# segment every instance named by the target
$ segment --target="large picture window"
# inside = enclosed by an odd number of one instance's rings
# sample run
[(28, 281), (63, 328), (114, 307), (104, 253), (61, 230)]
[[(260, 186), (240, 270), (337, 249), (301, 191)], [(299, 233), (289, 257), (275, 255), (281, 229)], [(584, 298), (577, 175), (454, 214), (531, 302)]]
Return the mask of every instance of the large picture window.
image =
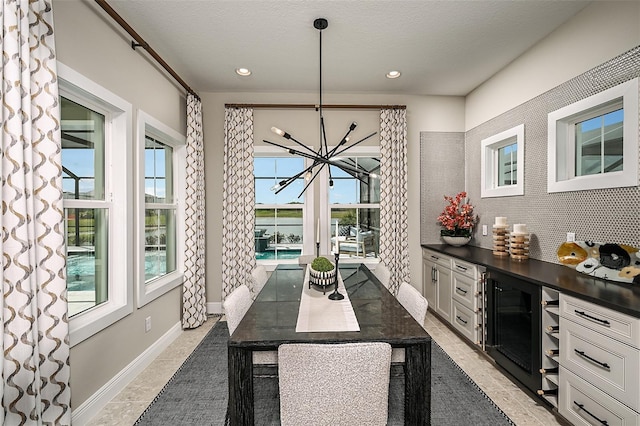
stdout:
[(333, 188), (326, 185), (324, 192), (328, 193), (331, 251), (340, 253), (341, 258), (376, 259), (379, 253), (380, 221), (380, 155), (376, 152), (372, 152), (370, 147), (367, 151), (359, 150), (347, 157), (343, 157), (333, 160), (348, 165), (348, 170), (357, 169), (364, 173), (349, 172), (334, 166), (330, 166), (330, 171)]
[(301, 255), (304, 243), (304, 222), (305, 200), (310, 190), (306, 191), (300, 196), (306, 181), (301, 177), (278, 193), (272, 189), (282, 180), (298, 174), (304, 167), (304, 160), (299, 157), (280, 157), (273, 154), (261, 154), (257, 151), (254, 161), (255, 195), (255, 251), (257, 260), (266, 262), (296, 259)]
[(132, 224), (131, 200), (132, 174), (132, 158), (127, 147), (131, 145), (131, 104), (58, 62), (60, 95), (65, 233), (67, 247), (67, 279), (70, 326), (70, 342), (72, 346), (100, 331), (133, 311), (133, 274), (132, 240), (130, 231)]
[(144, 242), (139, 249), (138, 262), (138, 306), (142, 306), (181, 284), (183, 280), (184, 236), (184, 198), (186, 159), (186, 138), (174, 130), (142, 111), (138, 111), (138, 140), (139, 148), (138, 175), (139, 179), (138, 214), (138, 230), (140, 234), (139, 240)]

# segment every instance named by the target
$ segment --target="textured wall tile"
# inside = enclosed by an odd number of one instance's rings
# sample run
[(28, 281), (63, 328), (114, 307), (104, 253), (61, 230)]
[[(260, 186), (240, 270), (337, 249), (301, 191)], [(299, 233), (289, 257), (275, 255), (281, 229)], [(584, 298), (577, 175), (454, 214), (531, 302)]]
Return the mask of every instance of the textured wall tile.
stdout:
[[(640, 247), (640, 186), (632, 187), (547, 194), (547, 115), (551, 112), (629, 80), (640, 76), (640, 47), (637, 47), (487, 122), (465, 133), (465, 150), (466, 188), (471, 201), (480, 217), (480, 224), (488, 224), (490, 230), (496, 216), (506, 216), (509, 224), (526, 223), (532, 235), (531, 258), (557, 263), (556, 249), (566, 239), (566, 232), (575, 232), (578, 240), (623, 243)], [(525, 194), (520, 196), (480, 199), (480, 152), (481, 140), (522, 123), (525, 125)], [(423, 215), (421, 237), (423, 243), (436, 243), (437, 227), (434, 214), (426, 206), (437, 201), (441, 182), (422, 174), (421, 205)], [(488, 237), (481, 237), (476, 229), (475, 239), (470, 244), (490, 249), (492, 245), (491, 233)], [(440, 137), (441, 133), (425, 133), (421, 134), (421, 149), (431, 139)], [(423, 165), (426, 158), (421, 151)]]

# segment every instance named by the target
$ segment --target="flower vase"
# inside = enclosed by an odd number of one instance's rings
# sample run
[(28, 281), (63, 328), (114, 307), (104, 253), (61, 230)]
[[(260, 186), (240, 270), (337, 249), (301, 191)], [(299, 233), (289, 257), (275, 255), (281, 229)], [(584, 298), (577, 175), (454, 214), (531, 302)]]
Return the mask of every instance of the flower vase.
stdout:
[(447, 244), (458, 247), (463, 246), (469, 243), (471, 239), (471, 237), (461, 236), (444, 236), (443, 234), (442, 238)]

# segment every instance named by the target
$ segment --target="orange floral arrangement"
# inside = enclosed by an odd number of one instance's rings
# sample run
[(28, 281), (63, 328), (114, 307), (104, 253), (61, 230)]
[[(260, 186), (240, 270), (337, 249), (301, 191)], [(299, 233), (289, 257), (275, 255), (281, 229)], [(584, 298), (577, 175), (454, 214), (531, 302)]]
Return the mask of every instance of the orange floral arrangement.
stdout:
[(473, 213), (474, 207), (468, 203), (467, 194), (464, 190), (453, 197), (444, 195), (444, 199), (449, 203), (438, 217), (437, 220), (445, 229), (441, 230), (441, 236), (459, 236), (470, 237), (474, 226), (478, 218)]

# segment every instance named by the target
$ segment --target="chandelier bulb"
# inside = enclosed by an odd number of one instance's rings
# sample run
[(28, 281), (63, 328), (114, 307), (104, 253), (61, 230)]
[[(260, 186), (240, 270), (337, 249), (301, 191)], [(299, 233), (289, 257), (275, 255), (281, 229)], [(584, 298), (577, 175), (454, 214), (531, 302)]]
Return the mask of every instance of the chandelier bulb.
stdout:
[(305, 180), (308, 181), (310, 180), (312, 176), (312, 172), (311, 171), (307, 171), (305, 174)]
[(279, 189), (280, 189), (280, 184), (278, 183), (276, 184), (270, 188), (271, 191), (275, 191)]
[(271, 131), (276, 134), (280, 136), (284, 136), (285, 132), (282, 130), (274, 126), (275, 127), (271, 127)]
[(355, 129), (357, 126), (357, 121), (356, 123), (355, 121), (351, 123), (350, 128), (351, 131), (355, 130)]

